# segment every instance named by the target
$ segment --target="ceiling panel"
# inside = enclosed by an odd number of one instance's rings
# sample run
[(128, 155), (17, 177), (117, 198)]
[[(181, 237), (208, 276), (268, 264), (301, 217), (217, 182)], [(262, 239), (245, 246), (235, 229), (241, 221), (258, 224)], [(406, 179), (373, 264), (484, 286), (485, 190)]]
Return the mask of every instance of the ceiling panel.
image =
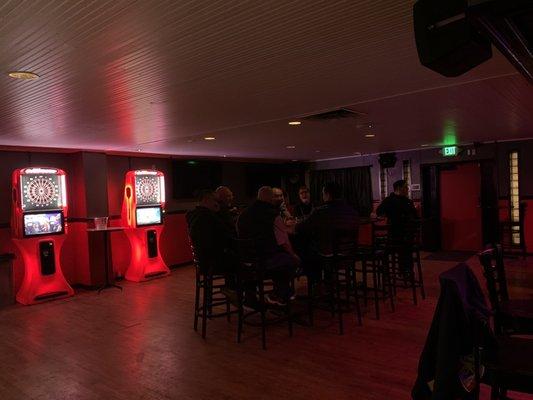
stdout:
[[(419, 66), (412, 29), (412, 1), (334, 1), (298, 0), (283, 2), (221, 0), (167, 1), (145, 0), (83, 1), (33, 0), (0, 3), (0, 136), (0, 145), (41, 146), (201, 155), (217, 155), (297, 159), (309, 159), (414, 147), (441, 140), (444, 125), (453, 125), (459, 141), (488, 140), (531, 136), (533, 93), (530, 87), (500, 55), (460, 78), (447, 79)], [(367, 114), (358, 121), (335, 122), (328, 124), (306, 123), (295, 129), (286, 125), (288, 120), (341, 106), (347, 106)], [(9, 70), (31, 70), (42, 77), (35, 81), (16, 81), (6, 76)], [(374, 124), (377, 136), (372, 142), (362, 139), (368, 121)], [(208, 143), (201, 139), (208, 134), (218, 139)], [(291, 152), (284, 148), (291, 143), (297, 146)]]

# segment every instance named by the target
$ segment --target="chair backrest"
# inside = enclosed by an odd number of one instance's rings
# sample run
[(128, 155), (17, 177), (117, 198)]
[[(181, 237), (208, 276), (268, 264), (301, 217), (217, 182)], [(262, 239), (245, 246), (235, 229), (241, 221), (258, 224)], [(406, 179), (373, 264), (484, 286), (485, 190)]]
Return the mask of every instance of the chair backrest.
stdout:
[[(477, 392), (479, 377), (477, 366), (474, 365), (475, 370), (467, 374), (470, 365), (469, 361), (472, 354), (476, 359), (477, 347), (486, 345), (489, 332), (480, 332), (480, 327), (487, 328), (490, 313), (487, 307), (484, 296), (477, 279), (468, 264), (462, 263), (439, 275), (440, 295), (423, 351), (420, 358), (417, 380), (412, 393), (414, 399), (442, 399), (469, 398), (467, 389)], [(469, 379), (473, 374), (477, 379), (473, 382)], [(435, 382), (430, 390), (428, 385), (430, 381)]]
[(493, 310), (496, 311), (500, 310), (500, 302), (509, 300), (509, 298), (503, 258), (503, 253), (501, 245), (498, 244), (478, 254), (478, 256), (483, 268), (483, 272), (486, 280), (487, 289), (489, 293), (489, 299)]
[(375, 247), (383, 247), (387, 244), (389, 231), (389, 225), (382, 222), (372, 222), (372, 245)]
[(249, 267), (254, 267), (259, 265), (259, 257), (257, 251), (256, 243), (251, 239), (235, 239), (235, 243), (234, 248), (236, 248), (238, 253), (239, 259), (242, 266)]
[(358, 229), (337, 229), (332, 231), (331, 238), (331, 249), (334, 254), (338, 254), (350, 252), (355, 251), (357, 247), (358, 243)]

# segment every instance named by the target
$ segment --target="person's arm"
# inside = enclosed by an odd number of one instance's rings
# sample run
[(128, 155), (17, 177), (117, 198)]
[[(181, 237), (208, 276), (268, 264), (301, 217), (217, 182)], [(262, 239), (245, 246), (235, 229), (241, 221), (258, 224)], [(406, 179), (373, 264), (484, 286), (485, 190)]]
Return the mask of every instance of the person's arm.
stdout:
[(295, 233), (301, 235), (310, 236), (315, 228), (317, 217), (318, 219), (318, 209), (314, 209), (310, 214), (301, 221), (295, 225)]
[(295, 252), (292, 247), (286, 227), (283, 221), (279, 215), (274, 221), (274, 232), (276, 239), (277, 244), (283, 248), (286, 252), (290, 254), (297, 259), (300, 259)]
[(376, 210), (376, 214), (380, 217), (387, 216), (388, 212), (388, 198), (385, 198), (379, 205)]

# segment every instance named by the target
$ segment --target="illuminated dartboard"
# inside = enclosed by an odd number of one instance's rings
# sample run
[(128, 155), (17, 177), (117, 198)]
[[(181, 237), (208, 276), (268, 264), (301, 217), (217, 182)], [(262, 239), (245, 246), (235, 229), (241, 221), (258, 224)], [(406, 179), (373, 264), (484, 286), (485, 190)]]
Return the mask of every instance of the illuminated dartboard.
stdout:
[(59, 204), (60, 192), (58, 177), (55, 175), (48, 176), (44, 175), (27, 175), (23, 177), (23, 207), (25, 210), (29, 210), (57, 208)]
[(159, 204), (160, 200), (159, 179), (155, 176), (139, 175), (135, 177), (136, 197), (138, 205)]

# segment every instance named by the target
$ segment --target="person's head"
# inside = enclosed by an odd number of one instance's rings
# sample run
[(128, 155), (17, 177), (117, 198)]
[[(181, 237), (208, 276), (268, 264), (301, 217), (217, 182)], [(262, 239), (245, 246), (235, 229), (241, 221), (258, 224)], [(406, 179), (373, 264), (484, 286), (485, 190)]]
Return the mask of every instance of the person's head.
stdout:
[(409, 193), (409, 187), (406, 181), (402, 179), (402, 180), (395, 181), (393, 185), (394, 193), (397, 195), (403, 196), (407, 197)]
[(233, 193), (228, 187), (224, 186), (219, 186), (215, 191), (216, 198), (220, 205), (224, 207), (231, 208), (233, 204), (233, 201), (234, 197)]
[(339, 199), (341, 198), (342, 192), (340, 185), (335, 182), (329, 182), (324, 185), (322, 192), (324, 202), (327, 202)]
[(298, 194), (299, 194), (299, 198), (302, 203), (307, 204), (310, 202), (310, 196), (309, 189), (306, 187), (308, 186), (300, 186)]
[(214, 192), (210, 190), (201, 190), (198, 194), (197, 198), (198, 204), (200, 207), (204, 207), (209, 209), (210, 210), (215, 212), (219, 210), (220, 206), (218, 202)]
[(278, 188), (272, 188), (273, 196), (272, 204), (276, 207), (279, 207), (284, 201), (284, 195), (282, 189)]
[(273, 203), (273, 191), (272, 187), (268, 186), (263, 186), (258, 190), (257, 199), (257, 200), (268, 203)]

